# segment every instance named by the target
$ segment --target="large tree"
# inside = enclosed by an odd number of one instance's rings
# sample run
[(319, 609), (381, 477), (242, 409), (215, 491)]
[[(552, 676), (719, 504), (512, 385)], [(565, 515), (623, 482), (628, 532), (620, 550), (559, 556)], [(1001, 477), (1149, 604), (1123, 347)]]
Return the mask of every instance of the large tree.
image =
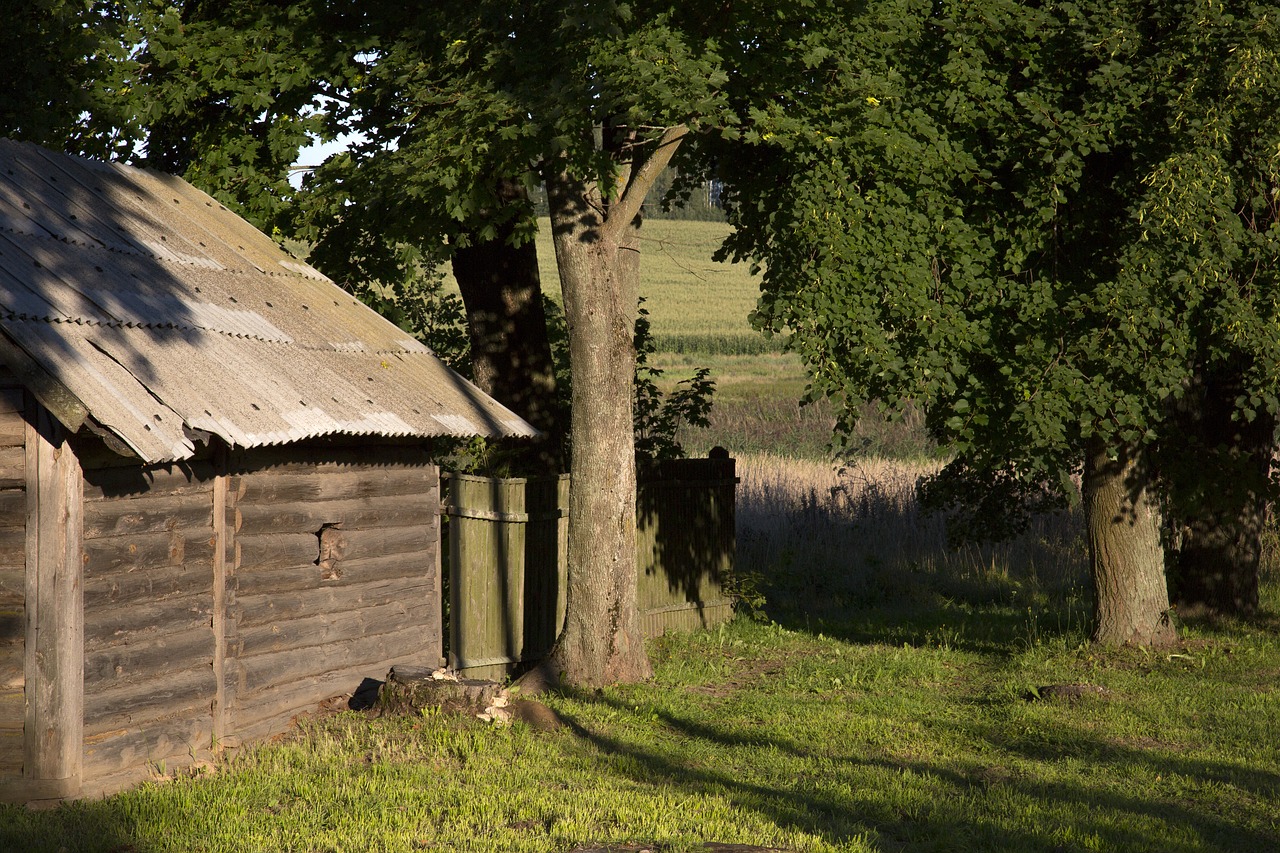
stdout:
[(1228, 419), (1246, 422), (1275, 411), (1280, 359), (1277, 319), (1279, 126), (1266, 114), (1280, 99), (1278, 19), (1271, 7), (1244, 3), (1046, 3), (883, 0), (855, 18), (832, 5), (807, 12), (782, 33), (802, 49), (815, 30), (839, 35), (823, 52), (798, 50), (778, 81), (772, 108), (755, 112), (746, 146), (715, 151), (731, 189), (732, 253), (763, 263), (763, 294), (756, 320), (761, 329), (784, 334), (809, 367), (814, 392), (843, 402), (846, 425), (862, 400), (924, 403), (930, 430), (953, 448), (955, 459), (924, 491), (975, 527), (1006, 532), (1032, 507), (1064, 500), (1074, 471), (1083, 473), (1099, 642), (1157, 644), (1173, 640), (1159, 537), (1165, 483), (1159, 466), (1183, 438), (1171, 413), (1201, 374), (1234, 370)]
[[(573, 683), (590, 684), (641, 677), (649, 668), (634, 616), (634, 453), (631, 408), (641, 203), (691, 128), (722, 111), (719, 63), (710, 43), (681, 26), (673, 3), (441, 2), (410, 8), (388, 0), (312, 0), (295, 4), (266, 0), (103, 3), (129, 23), (132, 34), (102, 79), (110, 81), (121, 115), (136, 117), (120, 155), (182, 174), (280, 237), (301, 209), (316, 264), (413, 328), (426, 319), (422, 307), (432, 269), (451, 260), (466, 302), (478, 379), (551, 433), (557, 432), (553, 379), (533, 252), (533, 190), (547, 186), (566, 305), (575, 401), (569, 616), (551, 666)], [(307, 138), (355, 132), (354, 148), (325, 162), (296, 193), (284, 175)], [(74, 29), (99, 14), (93, 5), (67, 27)], [(560, 468), (551, 451), (540, 462)]]
[[(350, 151), (327, 162), (306, 182), (304, 200), (316, 245), (312, 256), (323, 269), (347, 268), (383, 280), (405, 265), (404, 246), (413, 247), (421, 264), (451, 258), (467, 305), (481, 380), (527, 392), (551, 372), (543, 347), (536, 352), (513, 346), (527, 335), (519, 329), (543, 325), (532, 252), (534, 190), (546, 186), (568, 328), (573, 393), (568, 611), (549, 669), (574, 684), (592, 684), (643, 677), (649, 666), (635, 618), (635, 484), (632, 403), (641, 203), (692, 128), (709, 117), (720, 118), (718, 57), (704, 39), (690, 35), (666, 4), (441, 2), (406, 11), (401, 3), (370, 1), (338, 28), (351, 25), (344, 82), (327, 93), (331, 118), (360, 137)], [(291, 14), (327, 22), (335, 4), (296, 4)]]

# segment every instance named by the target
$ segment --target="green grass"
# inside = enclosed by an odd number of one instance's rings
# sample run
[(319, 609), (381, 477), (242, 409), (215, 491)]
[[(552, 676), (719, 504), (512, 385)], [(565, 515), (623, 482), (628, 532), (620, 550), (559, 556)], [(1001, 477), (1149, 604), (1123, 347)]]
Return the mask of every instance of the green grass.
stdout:
[[(691, 850), (704, 841), (764, 844), (814, 851), (989, 850), (1262, 851), (1280, 844), (1280, 769), (1274, 735), (1280, 725), (1275, 683), (1280, 646), (1274, 633), (1247, 628), (1194, 632), (1178, 654), (1097, 653), (1066, 634), (1027, 647), (1018, 636), (1016, 608), (985, 615), (944, 608), (955, 631), (985, 640), (908, 639), (875, 615), (855, 619), (857, 637), (741, 621), (719, 630), (668, 638), (653, 645), (657, 672), (652, 683), (550, 700), (568, 726), (551, 734), (429, 715), (375, 720), (349, 713), (304, 725), (289, 742), (250, 750), (211, 779), (181, 780), (50, 812), (0, 811), (2, 849), (41, 851), (567, 851), (587, 842), (662, 844), (668, 850)], [(1082, 681), (1104, 686), (1109, 695), (1073, 704), (1028, 701), (1024, 695), (1038, 684)]]
[[(661, 349), (676, 352), (705, 352), (713, 354), (750, 354), (779, 351), (778, 343), (767, 341), (749, 327), (748, 315), (756, 306), (759, 285), (745, 264), (715, 263), (710, 258), (729, 233), (729, 226), (725, 223), (649, 219), (642, 228), (641, 262), (642, 270), (641, 296), (645, 297), (653, 334)], [(536, 245), (543, 292), (559, 303), (560, 287), (548, 219), (540, 219)], [(446, 274), (447, 286), (457, 289), (450, 275)]]

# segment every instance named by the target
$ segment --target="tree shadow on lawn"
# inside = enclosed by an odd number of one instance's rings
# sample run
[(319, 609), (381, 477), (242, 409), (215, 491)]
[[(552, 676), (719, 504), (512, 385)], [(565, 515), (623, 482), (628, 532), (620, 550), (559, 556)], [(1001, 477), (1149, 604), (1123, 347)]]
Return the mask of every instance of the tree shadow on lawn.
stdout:
[(984, 608), (958, 607), (944, 601), (928, 604), (890, 604), (836, 608), (815, 608), (814, 613), (780, 612), (772, 621), (790, 630), (828, 637), (848, 643), (920, 648), (936, 648), (1003, 658), (1020, 653), (1033, 643), (1056, 636), (1078, 637), (1082, 641), (1088, 636), (1071, 624), (1085, 616), (1053, 614), (1028, 609), (1016, 610), (1008, 606), (989, 606)]
[[(610, 761), (612, 771), (647, 786), (660, 786), (702, 796), (722, 795), (738, 807), (754, 811), (779, 827), (811, 834), (835, 845), (850, 844), (861, 835), (873, 848), (888, 850), (987, 850), (1058, 851), (1081, 849), (1187, 851), (1280, 849), (1280, 833), (1242, 827), (1215, 802), (1199, 803), (1191, 793), (1203, 786), (1229, 786), (1247, 800), (1280, 803), (1280, 774), (1229, 763), (1168, 756), (1110, 742), (1077, 727), (1058, 728), (1051, 742), (1007, 744), (997, 728), (976, 723), (953, 726), (958, 734), (1013, 758), (1045, 764), (1044, 776), (1053, 776), (1053, 763), (1082, 754), (1098, 765), (1100, 778), (1121, 779), (1140, 771), (1179, 781), (1181, 788), (1165, 796), (1028, 776), (1027, 771), (980, 764), (952, 764), (826, 749), (826, 744), (803, 745), (777, 736), (768, 727), (753, 731), (723, 729), (663, 710), (656, 716), (683, 745), (670, 753), (631, 744), (592, 729), (587, 721), (561, 714), (571, 731)], [(777, 751), (810, 764), (816, 771), (787, 783), (758, 782), (700, 765), (698, 743), (715, 750)], [(598, 694), (576, 698), (624, 713), (633, 711), (624, 701)], [(1020, 828), (1008, 828), (1008, 809), (1033, 813)], [(1071, 814), (1070, 823), (1046, 821), (1043, 814), (1065, 809)], [(1152, 823), (1170, 828), (1151, 838)]]
[(148, 853), (150, 847), (136, 840), (131, 820), (125, 817), (117, 805), (105, 800), (84, 800), (64, 804), (54, 809), (29, 809), (21, 805), (0, 805), (0, 850), (29, 853)]

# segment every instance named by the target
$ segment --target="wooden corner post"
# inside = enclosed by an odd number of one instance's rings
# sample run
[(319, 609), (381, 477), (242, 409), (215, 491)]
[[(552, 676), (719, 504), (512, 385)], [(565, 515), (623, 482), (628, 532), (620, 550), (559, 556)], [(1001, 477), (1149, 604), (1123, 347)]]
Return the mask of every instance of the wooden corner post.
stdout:
[(80, 463), (67, 442), (67, 431), (42, 407), (29, 398), (25, 450), (27, 494), (26, 644), (25, 649), (26, 695), (24, 773), (30, 799), (77, 796), (81, 786), (84, 724), (83, 509), (83, 478)]

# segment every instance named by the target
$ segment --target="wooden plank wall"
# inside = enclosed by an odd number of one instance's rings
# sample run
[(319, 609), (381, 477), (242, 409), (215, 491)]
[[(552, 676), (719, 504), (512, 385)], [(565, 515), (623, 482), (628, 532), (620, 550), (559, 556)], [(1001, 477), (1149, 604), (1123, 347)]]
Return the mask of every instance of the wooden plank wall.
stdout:
[(563, 619), (565, 606), (564, 559), (567, 552), (567, 509), (569, 478), (489, 478), (450, 473), (445, 513), (449, 519), (450, 601), (450, 667), (467, 671), (469, 676), (500, 679), (510, 672), (512, 663), (541, 658), (551, 648)]
[(25, 588), (26, 507), (23, 401), (22, 390), (6, 370), (0, 373), (0, 781), (20, 779), (23, 771), (24, 724)]
[[(566, 583), (568, 479), (501, 479), (449, 474), (445, 512), (449, 520), (450, 612), (450, 665), (472, 677), (499, 678), (514, 671), (520, 663), (539, 659), (550, 647), (563, 623)], [(683, 459), (660, 463), (638, 475), (637, 514), (637, 604), (642, 632), (651, 638), (670, 630), (691, 630), (713, 626), (732, 618), (732, 599), (723, 591), (722, 580), (732, 569), (735, 556), (735, 461), (731, 459)]]
[[(48, 634), (62, 637), (62, 608), (82, 613), (83, 641), (75, 646), (75, 690), (54, 689), (41, 713), (57, 711), (64, 699), (83, 711), (82, 725), (68, 726), (74, 753), (36, 750), (41, 761), (60, 760), (68, 768), (33, 766), (31, 671), (32, 594), (29, 483), (32, 432), (20, 387), (0, 372), (0, 790), (10, 799), (112, 793), (152, 773), (205, 758), (219, 748), (284, 730), (292, 717), (333, 696), (351, 692), (366, 678), (381, 679), (395, 663), (442, 664), (438, 470), (422, 449), (371, 446), (354, 449), (308, 446), (233, 455), (225, 450), (191, 463), (139, 466), (107, 450), (100, 440), (82, 434), (73, 443), (75, 513), (75, 553), (83, 558), (83, 578), (67, 576), (75, 600), (50, 599)], [(51, 533), (35, 544), (41, 548), (61, 540)], [(43, 785), (43, 779), (62, 780), (75, 785)]]
[(282, 453), (246, 453), (233, 464), (226, 503), (235, 542), (227, 571), (234, 580), (226, 604), (226, 702), (232, 710), (227, 731), (245, 739), (281, 730), (291, 717), (330, 697), (355, 690), (365, 678), (383, 679), (392, 664), (439, 665), (442, 642), (439, 561), (439, 474), (425, 453), (418, 449), (369, 447), (358, 449), (315, 449), (306, 463)]
[(641, 629), (646, 636), (659, 636), (669, 630), (692, 630), (714, 626), (732, 618), (732, 599), (723, 591), (722, 580), (732, 571), (736, 552), (736, 462), (730, 458), (667, 460), (638, 473), (637, 516), (637, 605)]
[(207, 754), (213, 744), (216, 684), (213, 663), (215, 645), (213, 628), (215, 533), (213, 514), (215, 470), (211, 461), (140, 467), (105, 453), (86, 459), (84, 498), (84, 667), (85, 719), (84, 774), (87, 791), (112, 789), (116, 778), (123, 780)]

